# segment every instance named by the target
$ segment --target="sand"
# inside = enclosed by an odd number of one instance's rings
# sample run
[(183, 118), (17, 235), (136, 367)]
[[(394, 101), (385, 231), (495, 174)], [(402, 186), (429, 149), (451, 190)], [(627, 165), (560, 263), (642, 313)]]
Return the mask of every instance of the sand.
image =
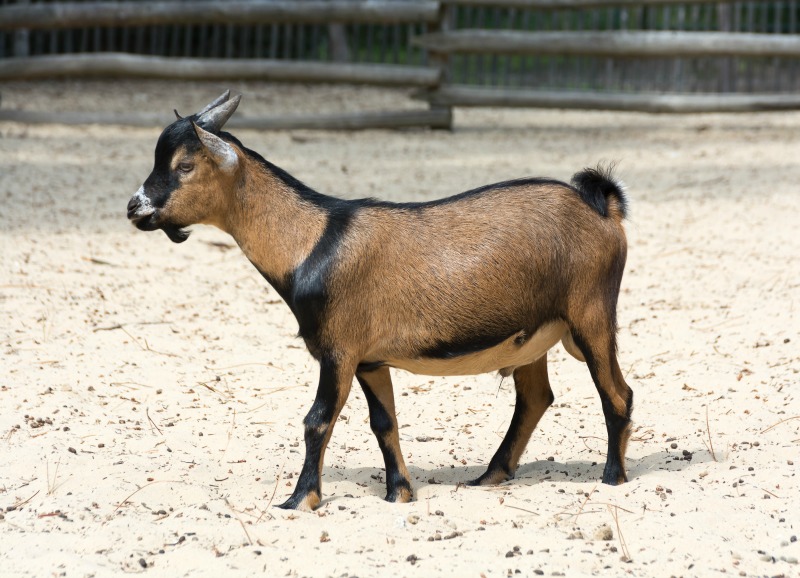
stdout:
[[(125, 219), (125, 204), (149, 172), (159, 128), (0, 124), (0, 575), (5, 576), (304, 576), (800, 576), (800, 402), (797, 391), (800, 363), (800, 113), (663, 116), (615, 113), (519, 110), (456, 110), (455, 131), (277, 132), (235, 131), (242, 141), (319, 191), (340, 196), (409, 200), (437, 198), (496, 181), (525, 176), (568, 178), (582, 167), (614, 159), (630, 193), (629, 258), (619, 305), (621, 363), (635, 392), (634, 431), (628, 453), (629, 483), (615, 488), (600, 484), (606, 434), (600, 404), (586, 367), (557, 347), (550, 352), (550, 377), (557, 399), (531, 440), (514, 480), (491, 488), (468, 488), (459, 484), (482, 473), (509, 423), (514, 401), (512, 382), (493, 375), (444, 379), (395, 372), (401, 442), (417, 496), (411, 504), (385, 504), (384, 472), (361, 391), (354, 387), (325, 457), (322, 507), (313, 514), (275, 509), (292, 492), (303, 458), (302, 420), (314, 397), (318, 369), (304, 348), (289, 310), (222, 232), (198, 226), (185, 244), (172, 245), (162, 233), (139, 233)], [(216, 83), (4, 83), (2, 107), (32, 110), (196, 110), (226, 88)], [(404, 93), (385, 90), (240, 83), (230, 87), (245, 94), (241, 114), (419, 107)]]

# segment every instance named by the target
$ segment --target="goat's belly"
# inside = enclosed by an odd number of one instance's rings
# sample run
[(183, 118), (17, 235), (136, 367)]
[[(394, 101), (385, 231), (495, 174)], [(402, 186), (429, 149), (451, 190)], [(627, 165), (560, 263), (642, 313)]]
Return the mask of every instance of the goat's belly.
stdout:
[(529, 364), (541, 357), (562, 338), (568, 327), (562, 322), (554, 322), (540, 327), (532, 336), (527, 336), (524, 331), (518, 332), (494, 347), (451, 358), (433, 358), (389, 359), (385, 361), (386, 365), (422, 375), (443, 376), (472, 375), (498, 371), (507, 376), (517, 367)]

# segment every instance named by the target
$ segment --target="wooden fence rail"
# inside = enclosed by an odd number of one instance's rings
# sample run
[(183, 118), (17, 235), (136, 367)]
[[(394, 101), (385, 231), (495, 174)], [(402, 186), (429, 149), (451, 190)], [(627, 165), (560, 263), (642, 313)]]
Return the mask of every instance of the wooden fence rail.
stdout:
[[(225, 127), (264, 130), (310, 129), (324, 130), (396, 129), (418, 127), (425, 127), (446, 129), (452, 126), (452, 115), (450, 109), (364, 112), (332, 114), (316, 114), (265, 116), (256, 117), (236, 114)], [(10, 121), (31, 124), (61, 124), (72, 125), (95, 124), (108, 124), (143, 127), (164, 126), (174, 121), (174, 116), (170, 114), (127, 112), (57, 112), (4, 110), (0, 109), (0, 121)]]
[(336, 82), (390, 86), (430, 87), (439, 83), (440, 71), (436, 68), (386, 64), (362, 64), (265, 59), (173, 58), (115, 53), (86, 53), (18, 58), (0, 59), (0, 80), (26, 80), (57, 77), (125, 77), (176, 80), (262, 80), (317, 83)]
[(463, 29), (423, 35), (412, 39), (412, 43), (433, 51), (446, 54), (471, 53), (498, 54), (577, 55), (631, 57), (766, 56), (800, 57), (800, 35), (757, 34), (753, 33), (638, 31), (614, 32), (567, 32), (553, 31), (533, 32), (498, 30)]
[(614, 93), (597, 93), (484, 88), (453, 85), (446, 85), (429, 96), (429, 102), (444, 107), (525, 107), (565, 109), (634, 111), (638, 112), (663, 113), (747, 112), (793, 110), (800, 109), (800, 94), (654, 94)]
[(535, 9), (540, 10), (589, 9), (615, 7), (620, 8), (650, 7), (661, 6), (695, 4), (720, 4), (720, 0), (443, 0), (443, 3), (450, 5), (473, 6), (500, 8)]
[(355, 1), (282, 1), (260, 2), (230, 0), (225, 2), (194, 1), (186, 2), (97, 2), (11, 5), (0, 7), (0, 29), (51, 29), (102, 26), (107, 27), (124, 27), (145, 25), (222, 23), (233, 24), (285, 23), (324, 24), (335, 22), (364, 23), (435, 22), (439, 17), (439, 2), (423, 1), (419, 2)]

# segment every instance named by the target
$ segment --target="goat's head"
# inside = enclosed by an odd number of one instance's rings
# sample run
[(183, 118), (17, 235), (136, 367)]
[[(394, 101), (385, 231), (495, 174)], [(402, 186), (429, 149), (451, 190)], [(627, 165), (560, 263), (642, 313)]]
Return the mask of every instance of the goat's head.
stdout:
[(156, 145), (154, 166), (151, 173), (127, 204), (127, 216), (138, 229), (148, 231), (162, 229), (172, 241), (177, 243), (185, 241), (190, 233), (184, 229), (193, 224), (202, 223), (220, 226), (225, 211), (226, 197), (240, 170), (240, 161), (237, 147), (220, 136), (220, 130), (236, 109), (242, 96), (231, 97), (227, 91), (196, 114), (183, 118), (176, 112), (177, 120), (163, 130)]

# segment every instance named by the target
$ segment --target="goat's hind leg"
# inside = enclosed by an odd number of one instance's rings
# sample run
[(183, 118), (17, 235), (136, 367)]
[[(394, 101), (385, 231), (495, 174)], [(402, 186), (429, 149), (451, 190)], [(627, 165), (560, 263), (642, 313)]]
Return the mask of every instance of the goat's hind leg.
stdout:
[(633, 404), (633, 392), (625, 381), (617, 360), (615, 333), (610, 323), (592, 323), (580, 330), (572, 329), (572, 338), (584, 357), (600, 396), (608, 434), (608, 452), (602, 482), (611, 485), (620, 485), (628, 480), (625, 468), (625, 457), (627, 445), (631, 432), (631, 416)]
[(370, 426), (376, 437), (385, 462), (387, 492), (385, 500), (391, 502), (409, 502), (413, 495), (408, 472), (401, 453), (390, 371), (388, 367), (380, 367), (371, 371), (358, 372), (356, 376), (363, 389), (368, 404), (370, 417)]
[(523, 453), (532, 433), (543, 415), (554, 399), (547, 373), (547, 354), (530, 364), (516, 368), (513, 374), (516, 392), (516, 403), (514, 413), (508, 431), (496, 453), (491, 460), (487, 471), (477, 479), (471, 481), (468, 485), (494, 485), (513, 478), (520, 458)]

